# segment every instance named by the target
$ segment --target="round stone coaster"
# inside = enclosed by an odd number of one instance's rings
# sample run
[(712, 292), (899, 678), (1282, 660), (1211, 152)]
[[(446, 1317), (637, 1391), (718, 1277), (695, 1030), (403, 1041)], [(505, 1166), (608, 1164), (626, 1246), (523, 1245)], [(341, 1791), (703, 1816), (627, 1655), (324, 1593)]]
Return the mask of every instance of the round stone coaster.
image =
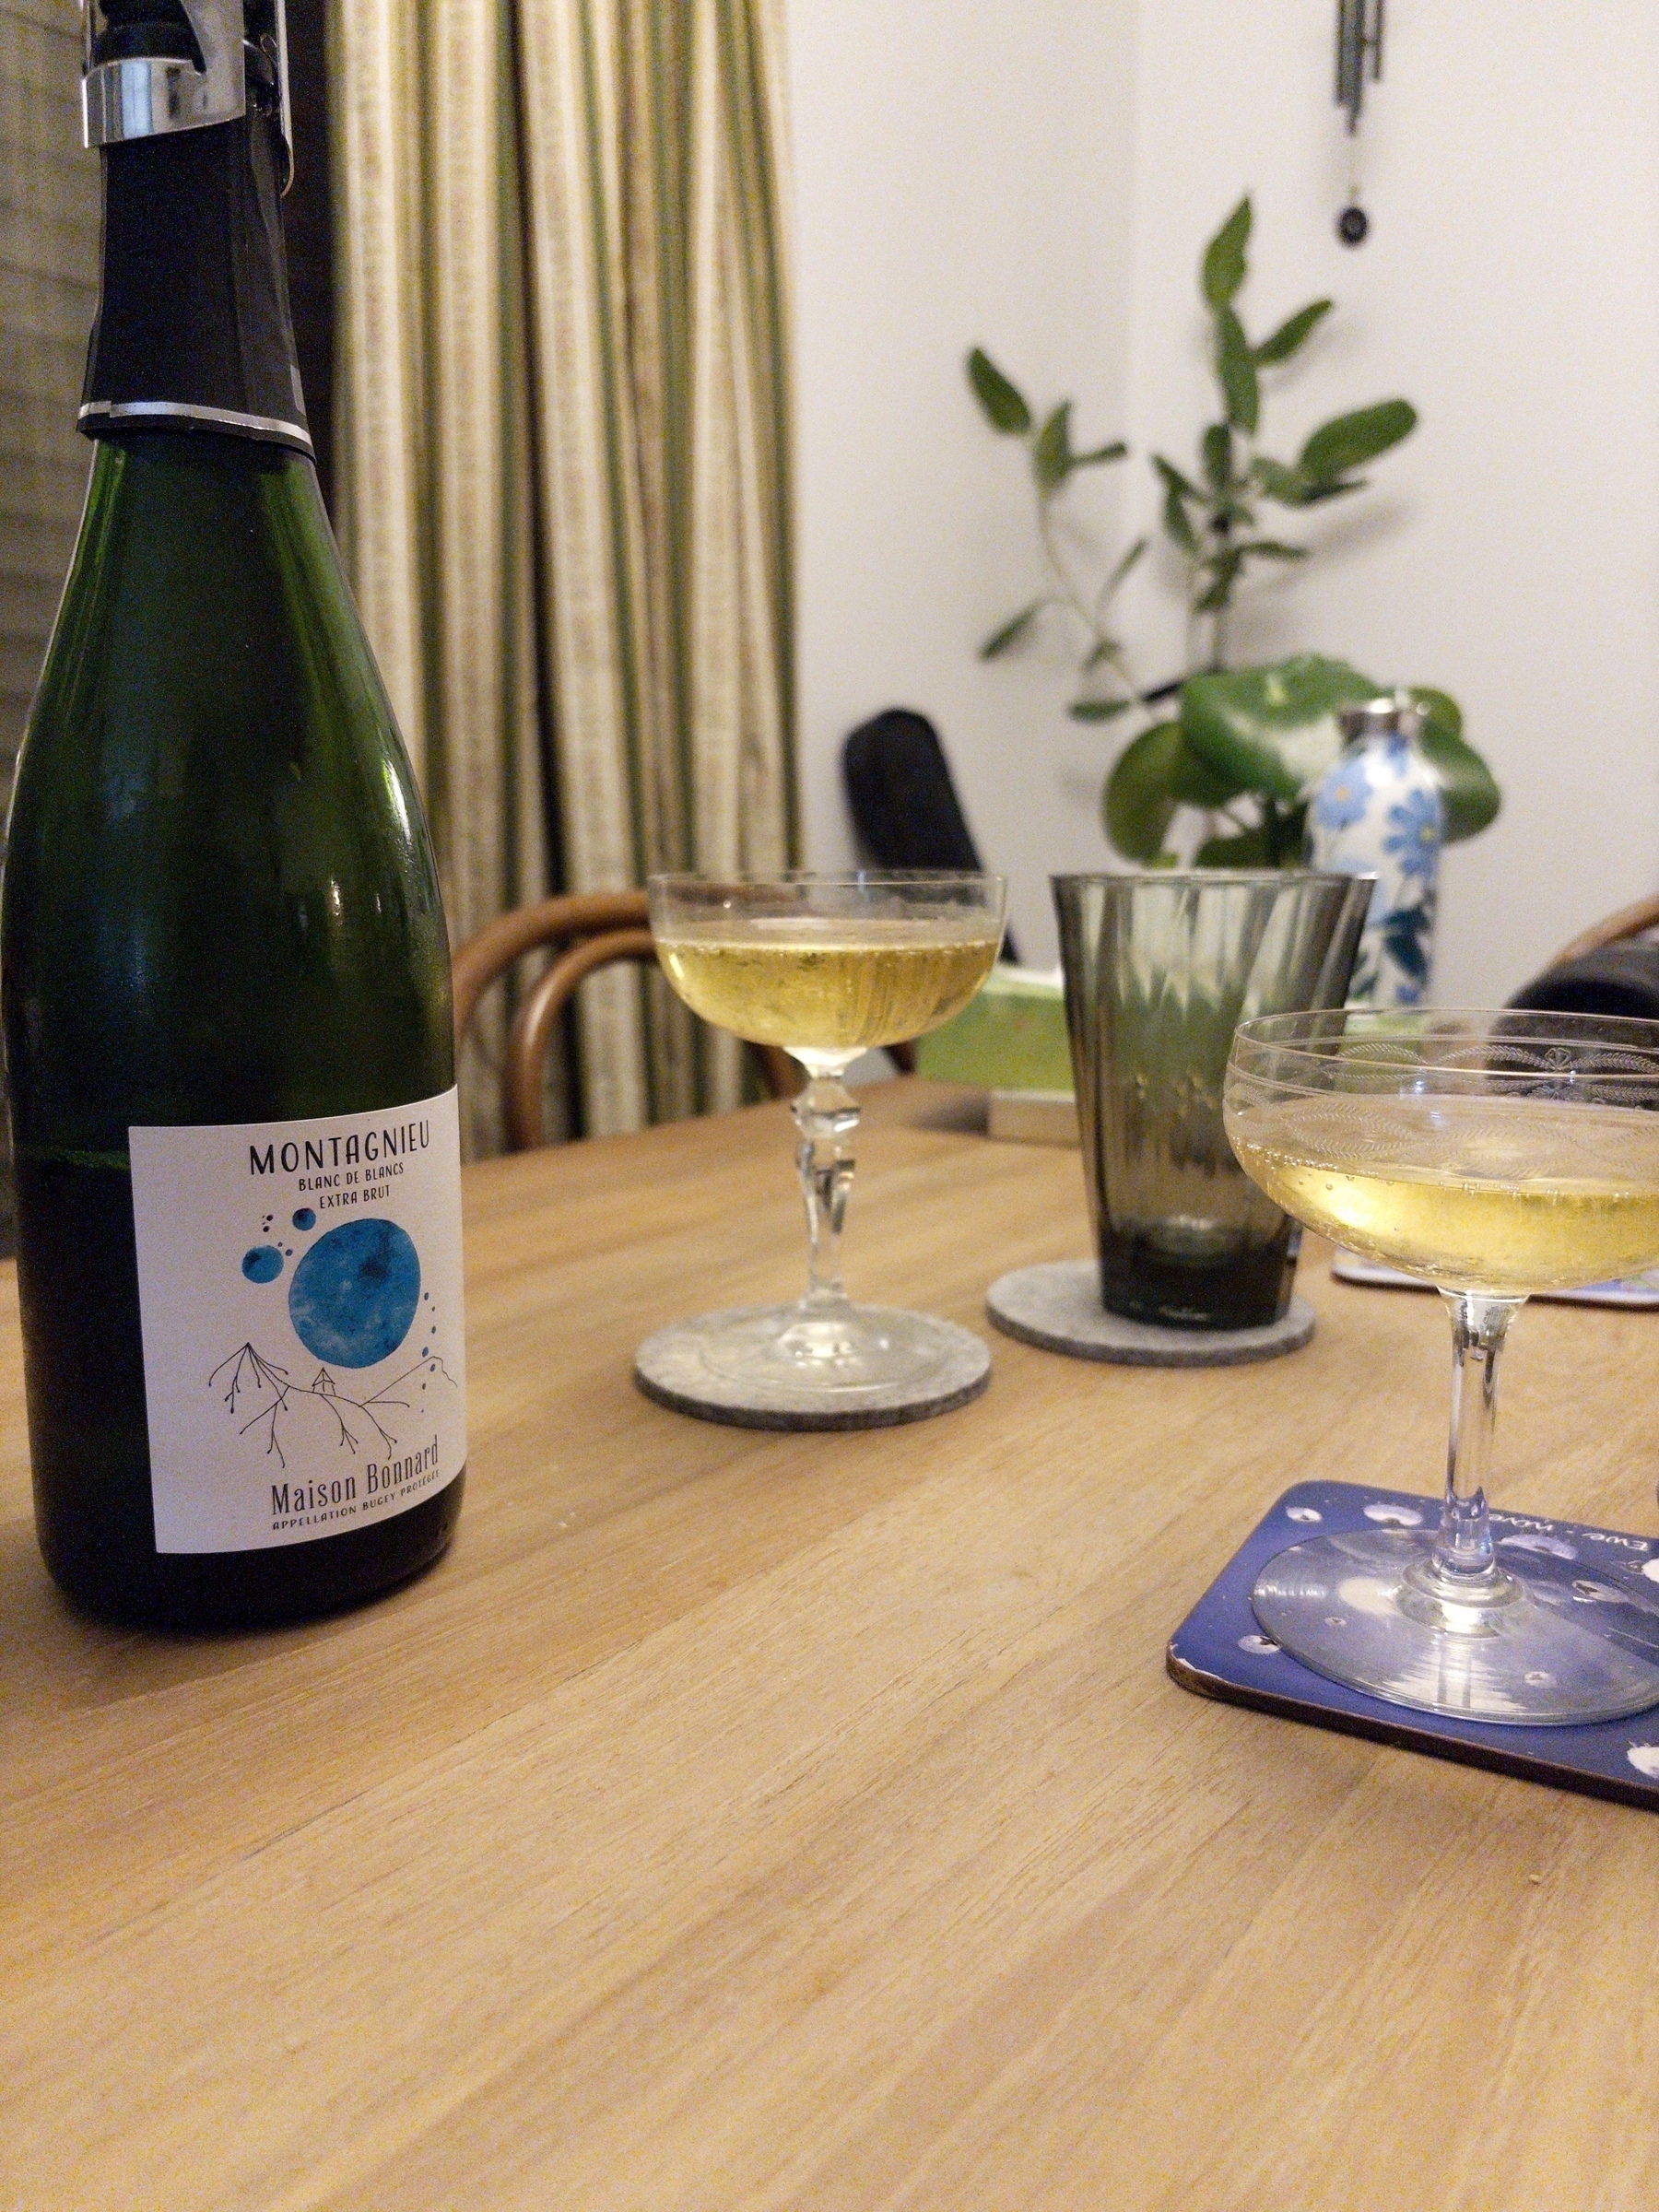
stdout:
[(1101, 1305), (1098, 1265), (1091, 1259), (1031, 1265), (1000, 1277), (987, 1293), (988, 1318), (1006, 1334), (1026, 1342), (1074, 1357), (1121, 1364), (1188, 1368), (1243, 1364), (1275, 1358), (1302, 1347), (1313, 1335), (1315, 1315), (1306, 1300), (1294, 1296), (1286, 1315), (1277, 1323), (1263, 1327), (1225, 1331), (1186, 1329), (1144, 1324), (1106, 1311)]
[[(742, 1316), (724, 1312), (665, 1328), (645, 1340), (636, 1351), (634, 1379), (641, 1393), (658, 1404), (698, 1418), (741, 1427), (782, 1430), (849, 1430), (902, 1425), (950, 1411), (980, 1395), (989, 1383), (990, 1350), (981, 1338), (954, 1324), (928, 1318), (938, 1350), (918, 1379), (905, 1384), (829, 1389), (795, 1383), (787, 1375), (775, 1382), (734, 1379), (709, 1359), (709, 1340)], [(860, 1309), (876, 1324), (913, 1320), (894, 1309)]]

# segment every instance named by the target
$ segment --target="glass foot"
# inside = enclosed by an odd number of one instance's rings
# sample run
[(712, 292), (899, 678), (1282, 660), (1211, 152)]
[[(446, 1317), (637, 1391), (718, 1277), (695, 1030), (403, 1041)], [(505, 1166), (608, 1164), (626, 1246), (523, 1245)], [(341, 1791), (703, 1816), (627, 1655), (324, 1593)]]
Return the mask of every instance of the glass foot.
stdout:
[(1518, 1725), (1583, 1724), (1628, 1715), (1659, 1703), (1659, 1609), (1559, 1562), (1540, 1559), (1465, 1583), (1434, 1570), (1434, 1536), (1427, 1531), (1382, 1530), (1325, 1537), (1292, 1546), (1267, 1563), (1253, 1589), (1253, 1609), (1265, 1635), (1325, 1677), (1417, 1710)]
[(843, 1306), (826, 1312), (797, 1304), (709, 1314), (657, 1332), (639, 1348), (635, 1378), (648, 1395), (680, 1411), (736, 1424), (787, 1429), (843, 1429), (891, 1425), (949, 1410), (979, 1394), (989, 1378), (990, 1355), (982, 1341), (967, 1330), (932, 1317), (897, 1309)]
[(841, 1302), (816, 1310), (807, 1300), (798, 1305), (756, 1309), (701, 1320), (688, 1325), (700, 1332), (703, 1358), (713, 1371), (734, 1380), (800, 1386), (838, 1394), (928, 1384), (953, 1357), (957, 1332), (925, 1315), (895, 1309), (865, 1309)]

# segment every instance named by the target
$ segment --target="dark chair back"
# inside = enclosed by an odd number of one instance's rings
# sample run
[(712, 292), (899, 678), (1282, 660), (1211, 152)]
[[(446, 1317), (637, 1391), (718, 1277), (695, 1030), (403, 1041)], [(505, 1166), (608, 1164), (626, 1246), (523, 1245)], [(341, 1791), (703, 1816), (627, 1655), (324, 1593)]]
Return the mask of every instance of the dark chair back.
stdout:
[[(984, 866), (967, 825), (938, 735), (928, 718), (912, 710), (894, 707), (861, 724), (846, 738), (842, 754), (843, 778), (851, 814), (861, 844), (875, 866), (886, 868), (982, 871)], [(1011, 938), (1005, 938), (1003, 958), (1017, 960)]]
[(1645, 938), (1645, 933), (1659, 926), (1659, 897), (1649, 896), (1611, 914), (1577, 935), (1556, 955), (1552, 964), (1509, 1001), (1513, 1009), (1535, 1012), (1582, 1013), (1659, 1018), (1659, 945)]
[(1659, 945), (1640, 943), (1611, 945), (1557, 964), (1535, 979), (1510, 1001), (1511, 1007), (1530, 1012), (1581, 1013), (1659, 1018)]

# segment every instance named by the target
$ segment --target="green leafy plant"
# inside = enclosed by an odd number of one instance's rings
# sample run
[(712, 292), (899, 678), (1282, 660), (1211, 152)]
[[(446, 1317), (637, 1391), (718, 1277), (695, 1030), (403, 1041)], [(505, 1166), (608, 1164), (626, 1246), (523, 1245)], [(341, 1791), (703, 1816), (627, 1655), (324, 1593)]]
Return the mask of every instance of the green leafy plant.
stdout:
[[(1306, 794), (1337, 759), (1345, 747), (1337, 711), (1393, 688), (1338, 660), (1305, 653), (1271, 665), (1193, 676), (1180, 684), (1178, 719), (1157, 722), (1124, 747), (1105, 784), (1103, 810), (1108, 837), (1122, 856), (1146, 864), (1171, 864), (1167, 841), (1179, 806), (1194, 806), (1218, 818), (1193, 856), (1196, 866), (1289, 867), (1300, 863), (1305, 842)], [(1447, 842), (1471, 837), (1490, 823), (1500, 807), (1499, 789), (1481, 757), (1464, 741), (1460, 708), (1442, 689), (1410, 687), (1425, 718), (1419, 744), (1440, 779)], [(1240, 819), (1240, 803), (1249, 804), (1254, 819)]]
[(1199, 441), (1197, 476), (1190, 477), (1161, 453), (1152, 458), (1163, 491), (1162, 527), (1187, 569), (1190, 654), (1218, 670), (1226, 665), (1227, 621), (1235, 589), (1253, 562), (1302, 561), (1309, 548), (1262, 533), (1258, 511), (1265, 502), (1288, 509), (1305, 508), (1364, 489), (1365, 480), (1353, 473), (1397, 444), (1415, 428), (1418, 416), (1408, 401), (1393, 397), (1326, 421), (1307, 439), (1294, 461), (1278, 460), (1260, 451), (1256, 442), (1264, 400), (1264, 374), (1292, 360), (1333, 309), (1332, 300), (1320, 299), (1299, 309), (1258, 344), (1249, 339), (1236, 304), (1248, 275), (1246, 253), (1253, 216), (1248, 196), (1240, 202), (1205, 250), (1200, 270), (1200, 291), (1211, 320), (1211, 359), (1221, 403), (1220, 418), (1206, 427)]
[(1003, 654), (1024, 640), (1045, 613), (1057, 615), (1083, 637), (1081, 665), (1086, 673), (1104, 664), (1115, 670), (1125, 691), (1124, 707), (1136, 703), (1133, 685), (1122, 663), (1122, 650), (1104, 627), (1112, 598), (1146, 547), (1142, 538), (1117, 562), (1101, 584), (1091, 590), (1077, 577), (1055, 527), (1055, 501), (1080, 470), (1125, 459), (1129, 448), (1120, 439), (1079, 453), (1071, 446), (1071, 401), (1065, 399), (1039, 419), (1020, 392), (978, 347), (968, 356), (968, 379), (987, 419), (998, 432), (1020, 438), (1028, 447), (1036, 500), (1038, 536), (1050, 575), (1050, 586), (1002, 624), (981, 645), (981, 657), (988, 660)]
[[(1104, 788), (1102, 812), (1109, 839), (1123, 856), (1145, 863), (1173, 863), (1167, 841), (1180, 808), (1195, 808), (1212, 817), (1194, 856), (1199, 866), (1296, 865), (1304, 851), (1306, 794), (1342, 749), (1336, 710), (1384, 688), (1343, 662), (1304, 654), (1269, 667), (1228, 670), (1228, 627), (1235, 593), (1254, 568), (1303, 562), (1312, 549), (1265, 528), (1262, 509), (1303, 510), (1366, 488), (1360, 470), (1408, 436), (1418, 418), (1408, 401), (1391, 398), (1336, 416), (1312, 431), (1292, 461), (1272, 457), (1257, 441), (1271, 374), (1294, 359), (1333, 309), (1328, 299), (1308, 302), (1257, 343), (1249, 338), (1237, 305), (1247, 278), (1253, 206), (1246, 196), (1204, 250), (1199, 288), (1211, 323), (1210, 358), (1220, 400), (1219, 417), (1202, 429), (1193, 474), (1155, 453), (1162, 533), (1182, 565), (1187, 608), (1187, 674), (1147, 689), (1137, 684), (1109, 620), (1117, 589), (1147, 548), (1139, 536), (1095, 585), (1080, 577), (1057, 522), (1057, 504), (1078, 468), (1124, 457), (1122, 441), (1077, 454), (1070, 446), (1071, 401), (1062, 401), (1039, 420), (1021, 393), (980, 347), (968, 356), (969, 382), (992, 428), (1028, 443), (1049, 587), (983, 641), (981, 657), (995, 658), (1026, 641), (1045, 616), (1065, 623), (1077, 650), (1081, 692), (1067, 710), (1076, 720), (1098, 724), (1137, 713), (1146, 724), (1122, 751)], [(1441, 777), (1449, 840), (1473, 835), (1497, 814), (1500, 793), (1482, 759), (1463, 739), (1460, 710), (1443, 691), (1418, 690), (1427, 715), (1423, 747)]]

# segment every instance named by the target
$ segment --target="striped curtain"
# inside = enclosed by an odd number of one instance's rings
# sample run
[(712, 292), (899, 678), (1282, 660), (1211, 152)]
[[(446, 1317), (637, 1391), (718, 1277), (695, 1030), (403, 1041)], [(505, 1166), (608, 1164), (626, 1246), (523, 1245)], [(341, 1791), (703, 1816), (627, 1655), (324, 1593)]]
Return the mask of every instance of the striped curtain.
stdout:
[(79, 107), (79, 26), (74, 0), (0, 0), (0, 810), (5, 799), (78, 523), (91, 453), (75, 427), (88, 337), (96, 304), (100, 214), (99, 159), (82, 148)]
[[(548, 890), (620, 888), (662, 867), (774, 869), (793, 858), (791, 536), (778, 0), (335, 0), (330, 71), (339, 259), (335, 511), (360, 605), (424, 785), (456, 942), (494, 915)], [(696, 1032), (653, 972), (615, 968), (583, 986), (570, 1095), (572, 1123), (598, 1134), (737, 1100), (742, 1070), (735, 1041)], [(470, 1149), (493, 1149), (499, 1007), (463, 1064)]]
[[(97, 301), (100, 176), (97, 157), (82, 149), (78, 100), (79, 22), (74, 0), (0, 0), (0, 820), (9, 795), (13, 769), (78, 524), (91, 453), (75, 428), (88, 335)], [(8, 1119), (0, 1102), (0, 1254), (11, 1252), (13, 1206)]]

